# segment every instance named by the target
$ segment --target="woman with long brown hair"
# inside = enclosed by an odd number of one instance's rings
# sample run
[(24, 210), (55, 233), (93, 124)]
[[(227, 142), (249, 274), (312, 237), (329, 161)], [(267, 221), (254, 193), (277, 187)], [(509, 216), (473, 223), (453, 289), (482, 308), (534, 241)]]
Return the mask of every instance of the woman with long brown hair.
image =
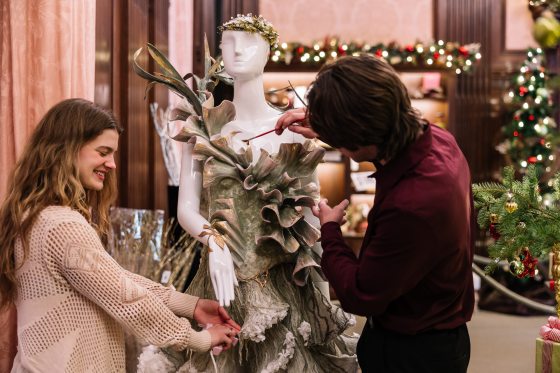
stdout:
[[(6, 199), (0, 211), (0, 308), (16, 304), (18, 315), (18, 352), (11, 372), (44, 371), (86, 371), (109, 372), (125, 371), (123, 326), (148, 343), (160, 346), (207, 351), (213, 346), (224, 345), (228, 349), (239, 327), (217, 302), (183, 294), (126, 271), (109, 256), (103, 247), (109, 228), (109, 208), (116, 198), (115, 165), (114, 157), (122, 129), (111, 113), (86, 100), (70, 99), (59, 103), (49, 110), (39, 123), (13, 171)], [(197, 333), (184, 317), (194, 318), (199, 324), (215, 324), (211, 328)]]

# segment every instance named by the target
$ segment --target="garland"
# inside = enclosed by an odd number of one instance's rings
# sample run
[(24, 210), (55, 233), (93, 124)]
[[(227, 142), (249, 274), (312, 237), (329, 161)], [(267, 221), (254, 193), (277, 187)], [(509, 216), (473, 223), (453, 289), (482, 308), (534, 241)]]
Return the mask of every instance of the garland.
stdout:
[(388, 44), (378, 43), (374, 45), (357, 42), (342, 43), (337, 37), (326, 38), (321, 42), (316, 42), (311, 45), (306, 45), (298, 42), (282, 43), (271, 50), (271, 60), (273, 64), (281, 65), (308, 66), (317, 67), (340, 56), (353, 55), (360, 53), (366, 53), (373, 54), (386, 60), (389, 64), (415, 67), (436, 68), (453, 69), (458, 74), (469, 71), (476, 62), (481, 58), (480, 45), (475, 43), (464, 45), (454, 42), (445, 42), (441, 40), (437, 42), (426, 44), (419, 42), (402, 47), (393, 42)]

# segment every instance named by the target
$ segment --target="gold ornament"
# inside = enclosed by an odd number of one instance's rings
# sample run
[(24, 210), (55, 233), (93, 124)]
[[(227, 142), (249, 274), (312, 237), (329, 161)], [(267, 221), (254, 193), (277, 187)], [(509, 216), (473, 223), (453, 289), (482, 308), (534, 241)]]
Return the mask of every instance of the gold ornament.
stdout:
[(490, 215), (490, 222), (494, 224), (497, 224), (499, 219), (498, 220), (498, 215), (493, 213), (491, 214)]
[(509, 268), (511, 273), (512, 273), (517, 276), (521, 274), (522, 273), (524, 269), (524, 265), (519, 260), (515, 260), (510, 262), (510, 266)]
[(516, 202), (512, 201), (505, 203), (505, 209), (508, 213), (512, 213), (518, 209), (518, 205)]
[[(213, 227), (209, 225), (206, 224), (202, 226), (205, 230), (206, 231), (202, 231), (199, 235), (201, 238), (205, 236), (214, 237), (214, 240), (217, 245), (223, 250), (225, 246), (225, 242), (223, 236)], [(212, 248), (208, 247), (210, 253), (211, 251), (212, 253)]]

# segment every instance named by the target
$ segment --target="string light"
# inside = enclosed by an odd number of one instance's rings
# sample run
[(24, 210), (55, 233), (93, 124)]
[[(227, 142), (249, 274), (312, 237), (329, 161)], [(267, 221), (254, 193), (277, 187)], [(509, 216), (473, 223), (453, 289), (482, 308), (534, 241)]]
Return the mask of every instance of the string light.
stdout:
[(386, 45), (379, 43), (374, 45), (370, 44), (362, 44), (358, 42), (341, 43), (338, 38), (331, 38), (321, 42), (317, 42), (307, 45), (297, 42), (288, 43), (284, 42), (271, 53), (271, 61), (276, 64), (289, 65), (293, 63), (318, 65), (345, 55), (356, 55), (360, 53), (374, 54), (384, 59), (391, 65), (407, 64), (418, 65), (437, 66), (452, 69), (458, 74), (468, 71), (474, 66), (474, 62), (481, 58), (480, 45), (474, 44), (462, 45), (458, 43), (446, 42), (439, 39), (437, 43), (429, 44), (417, 43), (401, 47), (395, 44)]

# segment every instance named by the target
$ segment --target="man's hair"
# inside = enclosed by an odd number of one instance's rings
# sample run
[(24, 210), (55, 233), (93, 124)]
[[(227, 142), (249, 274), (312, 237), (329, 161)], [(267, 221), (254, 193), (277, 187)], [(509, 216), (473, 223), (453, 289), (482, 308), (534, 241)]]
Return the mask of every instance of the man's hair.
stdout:
[(308, 119), (312, 128), (324, 142), (336, 148), (345, 148), (349, 150), (356, 150), (358, 146), (376, 145), (379, 149), (377, 160), (391, 159), (415, 140), (422, 125), (420, 113), (412, 107), (406, 88), (393, 68), (382, 59), (369, 55), (343, 57), (330, 64), (323, 66), (319, 72), (307, 95), (308, 101)]
[(14, 256), (16, 241), (20, 238), (24, 252), (24, 259), (28, 254), (28, 236), (34, 222), (41, 210), (50, 205), (67, 206), (81, 213), (97, 231), (101, 238), (106, 238), (110, 226), (109, 217), (109, 209), (116, 197), (116, 176), (113, 171), (106, 174), (103, 189), (99, 191), (85, 190), (80, 181), (76, 162), (80, 149), (88, 142), (94, 139), (107, 129), (111, 129), (121, 133), (122, 129), (110, 112), (89, 101), (81, 99), (67, 99), (53, 106), (40, 121), (13, 169), (8, 188), (8, 194), (0, 210), (0, 290), (0, 308), (14, 302), (16, 297), (16, 284), (15, 271), (17, 270)]

